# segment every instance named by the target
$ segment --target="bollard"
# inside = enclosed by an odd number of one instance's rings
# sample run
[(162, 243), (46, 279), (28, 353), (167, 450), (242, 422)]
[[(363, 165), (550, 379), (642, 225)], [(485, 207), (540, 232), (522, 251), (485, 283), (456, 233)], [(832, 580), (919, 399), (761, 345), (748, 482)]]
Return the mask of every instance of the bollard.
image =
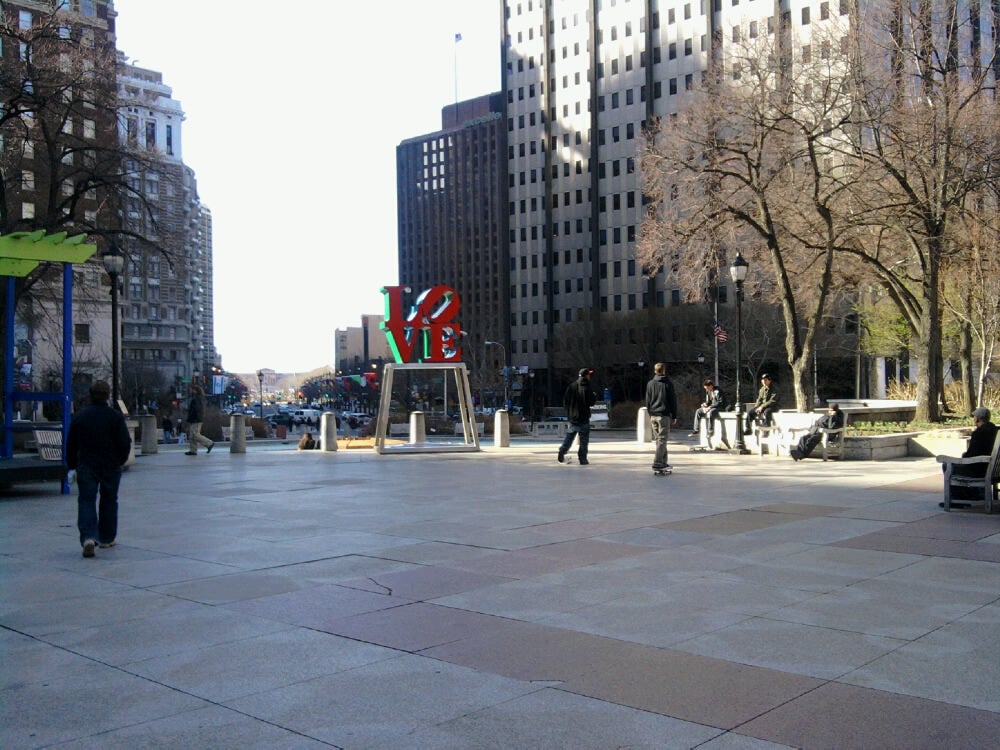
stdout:
[[(130, 455), (125, 464), (124, 465), (126, 468), (136, 463), (136, 445), (137, 431), (140, 425), (140, 421), (132, 417), (126, 417), (126, 423), (132, 440), (130, 448)], [(154, 432), (154, 441), (155, 439), (155, 430)]]
[(324, 452), (332, 452), (338, 450), (337, 437), (337, 430), (336, 415), (332, 412), (324, 412), (320, 418), (320, 450)]
[(639, 444), (652, 442), (652, 434), (651, 419), (647, 407), (642, 407), (638, 410), (637, 419), (637, 441)]
[(157, 419), (155, 415), (140, 415), (141, 435), (141, 449), (142, 455), (150, 455), (158, 452), (157, 433)]
[(426, 431), (425, 416), (423, 412), (419, 411), (415, 411), (410, 413), (409, 434), (409, 444), (416, 444), (426, 442)]
[(246, 453), (245, 415), (241, 414), (235, 414), (231, 416), (230, 425), (230, 451), (232, 454), (241, 453)]
[(505, 409), (500, 409), (495, 412), (494, 419), (494, 447), (510, 447), (510, 435), (509, 412)]

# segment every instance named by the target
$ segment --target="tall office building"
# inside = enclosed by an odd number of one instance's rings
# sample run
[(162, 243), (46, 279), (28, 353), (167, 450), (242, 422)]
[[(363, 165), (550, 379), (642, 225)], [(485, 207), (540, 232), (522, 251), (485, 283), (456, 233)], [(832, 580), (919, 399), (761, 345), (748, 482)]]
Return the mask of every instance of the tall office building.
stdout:
[[(461, 299), (459, 322), (467, 335), (461, 340), (465, 359), (479, 374), (481, 365), (491, 372), (499, 372), (505, 363), (503, 355), (507, 347), (509, 308), (507, 290), (506, 132), (501, 94), (491, 94), (443, 108), (442, 130), (402, 142), (397, 148), (397, 190), (399, 281), (417, 294), (439, 283), (453, 287)], [(486, 346), (486, 340), (501, 343), (502, 347)]]
[[(124, 223), (131, 236), (122, 243), (128, 259), (123, 275), (122, 345), (123, 377), (155, 388), (157, 372), (169, 382), (190, 382), (191, 378), (209, 374), (216, 361), (213, 339), (212, 304), (212, 216), (199, 200), (195, 173), (183, 163), (182, 142), (183, 110), (158, 72), (121, 62), (118, 66), (119, 95), (121, 102), (120, 134), (128, 147), (142, 156), (142, 162), (128, 159), (125, 166), (129, 194), (125, 199)], [(144, 208), (138, 196), (143, 196), (147, 204)]]
[[(563, 382), (582, 364), (621, 372), (640, 360), (693, 360), (697, 352), (711, 346), (711, 312), (706, 306), (702, 323), (684, 326), (679, 337), (670, 321), (682, 299), (667, 271), (648, 278), (633, 257), (645, 211), (637, 156), (644, 126), (683, 107), (683, 92), (705, 84), (709, 70), (727, 80), (739, 79), (740, 69), (726, 50), (768, 35), (782, 72), (793, 71), (798, 63), (823, 56), (827, 45), (846, 41), (851, 23), (867, 23), (868, 11), (886, 11), (889, 5), (852, 0), (817, 1), (812, 0), (505, 0), (503, 81), (508, 139), (510, 333), (513, 362), (557, 373)], [(924, 19), (938, 31), (962, 27), (955, 42), (960, 53), (996, 65), (998, 4), (990, 0), (897, 0), (897, 18)], [(720, 287), (720, 301), (734, 299)]]

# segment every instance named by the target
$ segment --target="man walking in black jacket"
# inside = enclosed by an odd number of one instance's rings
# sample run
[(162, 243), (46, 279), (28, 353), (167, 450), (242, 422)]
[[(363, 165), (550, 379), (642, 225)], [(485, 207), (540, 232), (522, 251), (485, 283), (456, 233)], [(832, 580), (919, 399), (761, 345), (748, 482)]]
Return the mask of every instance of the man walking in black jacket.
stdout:
[[(78, 490), (78, 528), (84, 557), (93, 557), (96, 545), (104, 548), (114, 546), (116, 541), (118, 512), (118, 493), (122, 467), (130, 457), (131, 439), (124, 416), (108, 404), (111, 389), (105, 381), (95, 381), (89, 390), (91, 404), (73, 416), (67, 436), (66, 457), (68, 469), (76, 471)], [(98, 491), (100, 495), (99, 508), (97, 503)]]
[(652, 467), (655, 473), (669, 473), (671, 467), (668, 463), (668, 452), (667, 443), (671, 426), (676, 424), (677, 407), (675, 389), (666, 374), (666, 364), (657, 362), (654, 366), (654, 377), (647, 383), (646, 396), (646, 405), (651, 421), (652, 431), (655, 443), (655, 452)]
[(587, 456), (588, 452), (591, 414), (590, 407), (596, 403), (596, 396), (590, 389), (590, 377), (592, 370), (583, 367), (578, 374), (578, 379), (571, 383), (565, 392), (563, 403), (569, 423), (565, 438), (559, 449), (557, 460), (562, 464), (565, 460), (565, 456), (571, 447), (575, 437), (579, 435), (578, 455), (579, 463), (585, 465), (589, 463)]

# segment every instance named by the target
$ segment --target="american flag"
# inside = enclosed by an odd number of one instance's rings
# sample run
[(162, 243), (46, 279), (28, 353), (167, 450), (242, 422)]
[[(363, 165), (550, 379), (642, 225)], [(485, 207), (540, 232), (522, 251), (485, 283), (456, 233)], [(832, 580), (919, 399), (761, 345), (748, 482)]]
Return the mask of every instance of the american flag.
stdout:
[(724, 328), (716, 321), (714, 324), (713, 332), (715, 337), (719, 343), (725, 343), (728, 339), (728, 335)]

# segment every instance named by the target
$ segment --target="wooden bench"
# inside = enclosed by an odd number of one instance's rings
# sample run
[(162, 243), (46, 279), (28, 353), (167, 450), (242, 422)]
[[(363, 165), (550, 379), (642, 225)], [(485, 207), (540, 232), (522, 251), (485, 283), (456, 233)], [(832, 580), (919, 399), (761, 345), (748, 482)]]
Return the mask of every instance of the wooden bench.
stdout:
[[(983, 505), (986, 513), (992, 513), (997, 502), (998, 484), (1000, 484), (1000, 432), (998, 432), (990, 456), (960, 457), (938, 456), (936, 460), (944, 465), (944, 470), (943, 506), (946, 511), (950, 511), (953, 502), (967, 503), (971, 506)], [(975, 477), (954, 473), (955, 466), (965, 466), (987, 464), (985, 476)], [(983, 490), (983, 499), (952, 498), (953, 488), (979, 489)]]
[(61, 430), (33, 430), (33, 436), (39, 456), (42, 460), (49, 461), (62, 461), (62, 434)]

